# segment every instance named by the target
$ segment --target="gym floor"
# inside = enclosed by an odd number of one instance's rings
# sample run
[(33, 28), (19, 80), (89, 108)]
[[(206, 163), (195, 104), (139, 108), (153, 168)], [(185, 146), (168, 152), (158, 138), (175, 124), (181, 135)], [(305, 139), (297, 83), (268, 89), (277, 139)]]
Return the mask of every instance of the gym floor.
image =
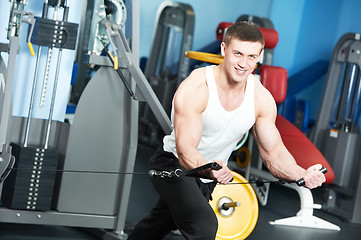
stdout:
[[(271, 225), (268, 222), (287, 217), (295, 216), (300, 207), (300, 203), (298, 195), (294, 190), (275, 184), (271, 186), (267, 205), (259, 207), (259, 215), (257, 223), (252, 233), (247, 239), (265, 240), (274, 239), (310, 240), (317, 239), (337, 240), (342, 239), (353, 240), (360, 239), (361, 231), (361, 224), (355, 224), (346, 222), (338, 217), (319, 210), (314, 210), (314, 215), (339, 226), (342, 231), (325, 230)], [(98, 239), (85, 231), (76, 228), (56, 226), (33, 225), (0, 223), (0, 239), (13, 240), (91, 240)], [(129, 206), (126, 221), (126, 227), (125, 232), (129, 233), (136, 222), (137, 222), (148, 213), (155, 203), (158, 197), (153, 188), (150, 182), (146, 176), (135, 176), (133, 179)], [(155, 149), (144, 145), (139, 145), (135, 167), (135, 172), (147, 171), (148, 159), (152, 154)], [(323, 195), (323, 187), (312, 191), (315, 199), (315, 203), (321, 203)], [(175, 233), (171, 233), (163, 240), (183, 240), (183, 237)]]

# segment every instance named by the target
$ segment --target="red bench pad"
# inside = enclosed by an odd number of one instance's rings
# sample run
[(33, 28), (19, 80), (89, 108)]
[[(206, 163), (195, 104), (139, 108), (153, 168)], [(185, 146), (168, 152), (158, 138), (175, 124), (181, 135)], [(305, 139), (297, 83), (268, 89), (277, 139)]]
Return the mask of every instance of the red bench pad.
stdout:
[(269, 90), (269, 91), (273, 97), (276, 103), (281, 103), (285, 100), (287, 92), (287, 70), (284, 68), (275, 66), (261, 65), (259, 69), (261, 82), (264, 87)]
[(304, 134), (296, 127), (290, 122), (281, 115), (277, 115), (276, 122), (276, 126), (278, 129), (285, 146), (295, 159), (298, 165), (306, 169), (311, 166), (315, 164), (321, 164), (326, 167), (327, 171), (328, 171), (325, 175), (326, 179), (326, 183), (332, 183), (336, 175), (327, 161), (322, 154)]

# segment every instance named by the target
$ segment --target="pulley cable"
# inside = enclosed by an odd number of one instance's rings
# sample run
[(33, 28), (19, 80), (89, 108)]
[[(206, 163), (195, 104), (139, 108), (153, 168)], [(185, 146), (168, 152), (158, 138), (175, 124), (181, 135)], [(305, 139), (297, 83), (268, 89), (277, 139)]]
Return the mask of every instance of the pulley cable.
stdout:
[[(216, 170), (220, 170), (222, 168), (217, 162), (212, 162), (190, 170), (185, 172), (180, 168), (171, 171), (159, 170), (150, 170), (147, 172), (129, 172), (107, 171), (102, 171), (80, 170), (70, 170), (58, 169), (42, 168), (42, 166), (33, 166), (32, 168), (20, 167), (13, 167), (15, 163), (5, 164), (8, 166), (2, 170), (1, 175), (0, 182), (4, 181), (9, 174), (13, 170), (20, 170), (32, 171), (33, 174), (41, 174), (42, 171), (65, 172), (66, 173), (77, 173), (100, 174), (106, 174), (129, 175), (140, 175), (152, 177), (171, 178), (175, 177), (179, 178), (183, 176), (190, 177), (196, 177), (209, 178), (198, 173), (208, 169)], [(232, 183), (232, 182), (223, 185), (246, 184), (255, 184), (260, 187), (267, 183), (279, 183), (277, 184), (293, 183), (288, 181), (282, 180), (266, 181), (260, 178), (256, 179), (258, 180), (254, 180), (243, 182)], [(299, 186), (304, 186), (305, 182), (303, 178), (295, 182)], [(327, 172), (327, 168), (323, 167), (319, 170), (324, 174)]]

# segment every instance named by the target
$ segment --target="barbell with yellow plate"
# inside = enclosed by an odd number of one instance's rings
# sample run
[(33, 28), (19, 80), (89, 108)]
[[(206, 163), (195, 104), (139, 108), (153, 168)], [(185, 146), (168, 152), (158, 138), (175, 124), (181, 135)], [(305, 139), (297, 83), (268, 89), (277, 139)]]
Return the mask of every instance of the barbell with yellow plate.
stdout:
[(250, 152), (248, 148), (249, 147), (243, 146), (237, 150), (233, 152), (233, 157), (234, 155), (237, 164), (240, 168), (244, 168), (247, 167), (250, 162), (251, 156)]
[(215, 64), (219, 64), (223, 62), (224, 57), (220, 55), (216, 54), (202, 52), (194, 51), (187, 51), (185, 54), (187, 57), (193, 59), (206, 62)]
[[(186, 51), (185, 54), (186, 57), (193, 59), (210, 63), (214, 64), (218, 64), (217, 65), (222, 63), (224, 59), (224, 56), (216, 54), (209, 53), (196, 51)], [(256, 67), (254, 68), (257, 68), (257, 64)]]
[(233, 180), (230, 184), (224, 185), (218, 184), (215, 188), (212, 194), (213, 199), (210, 204), (216, 215), (218, 220), (218, 229), (216, 237), (217, 240), (228, 240), (232, 239), (236, 240), (245, 239), (253, 230), (257, 222), (259, 209), (258, 208), (258, 203), (256, 195), (251, 185), (247, 184), (248, 182), (244, 177), (237, 173), (232, 171), (233, 175)]

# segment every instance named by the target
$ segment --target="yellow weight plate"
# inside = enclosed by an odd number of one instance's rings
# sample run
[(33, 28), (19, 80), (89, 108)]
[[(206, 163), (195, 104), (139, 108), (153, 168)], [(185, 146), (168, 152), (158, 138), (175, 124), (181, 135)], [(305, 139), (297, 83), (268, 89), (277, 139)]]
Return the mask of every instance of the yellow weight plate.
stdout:
[(193, 51), (188, 51), (184, 54), (189, 58), (193, 58), (192, 59), (198, 60), (215, 64), (219, 64), (223, 62), (223, 59), (224, 57), (220, 55), (208, 53)]
[[(215, 189), (212, 195), (213, 199), (210, 203), (211, 207), (215, 211), (218, 221), (218, 229), (216, 237), (217, 240), (244, 239), (253, 231), (258, 219), (258, 205), (257, 198), (253, 189), (249, 184), (232, 184), (224, 185), (218, 184)], [(240, 203), (229, 216), (223, 216), (218, 209), (218, 205), (219, 201), (225, 199), (225, 198)], [(244, 183), (248, 181), (244, 177), (237, 173), (233, 172), (234, 179), (232, 183)]]
[[(250, 161), (250, 153), (249, 149), (245, 146), (244, 146), (237, 150), (236, 159), (237, 165), (242, 168), (246, 168)], [(241, 157), (242, 152), (244, 155), (244, 159), (242, 158)]]

